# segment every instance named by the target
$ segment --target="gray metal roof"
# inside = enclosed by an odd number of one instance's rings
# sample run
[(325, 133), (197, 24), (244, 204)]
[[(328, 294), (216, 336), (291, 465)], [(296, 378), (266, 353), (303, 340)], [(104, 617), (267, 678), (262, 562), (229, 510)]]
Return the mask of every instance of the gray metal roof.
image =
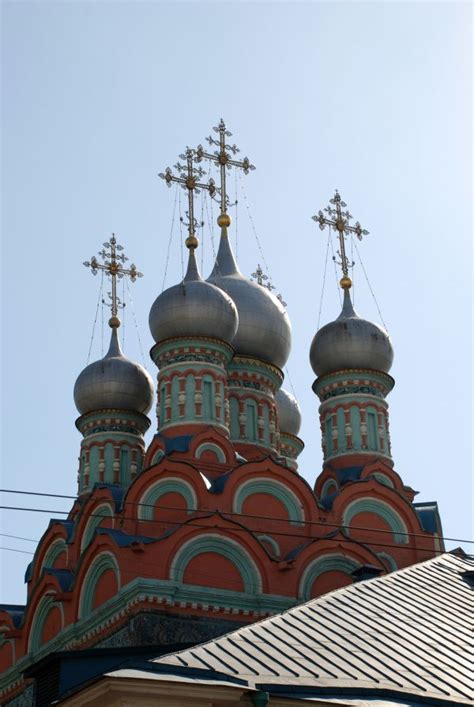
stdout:
[(252, 687), (309, 700), (323, 694), (390, 696), (394, 699), (410, 697), (410, 703), (427, 702), (442, 704), (474, 704), (474, 642), (473, 579), (462, 574), (474, 570), (474, 560), (445, 552), (440, 556), (384, 576), (354, 584), (332, 592), (280, 614), (240, 629), (194, 648), (156, 659), (156, 667), (176, 666), (180, 672), (208, 670), (233, 679), (243, 679)]

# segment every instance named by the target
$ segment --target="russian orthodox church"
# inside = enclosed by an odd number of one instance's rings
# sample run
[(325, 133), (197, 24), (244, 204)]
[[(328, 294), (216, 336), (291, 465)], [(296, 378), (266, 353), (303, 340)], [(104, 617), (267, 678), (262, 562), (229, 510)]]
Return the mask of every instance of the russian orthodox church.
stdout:
[[(225, 174), (229, 167), (252, 169), (248, 160), (234, 161), (236, 148), (225, 143), (228, 132), (221, 121), (215, 153), (189, 149), (176, 177), (168, 168), (163, 179), (178, 182), (189, 194), (188, 268), (182, 281), (159, 294), (150, 309), (149, 324), (154, 343), (150, 356), (157, 369), (157, 430), (147, 448), (144, 441), (154, 396), (154, 383), (144, 367), (126, 358), (119, 341), (116, 278), (140, 276), (134, 265), (127, 270), (115, 236), (107, 243), (100, 263), (95, 257), (87, 264), (95, 271), (102, 269), (112, 280), (112, 309), (109, 350), (103, 358), (85, 367), (73, 388), (81, 439), (77, 497), (66, 520), (51, 519), (26, 573), (26, 606), (0, 606), (0, 653), (2, 701), (14, 705), (33, 703), (24, 670), (54, 651), (200, 642), (360, 579), (385, 573), (425, 560), (444, 550), (437, 504), (415, 504), (413, 491), (395, 471), (390, 442), (387, 397), (395, 383), (389, 373), (394, 353), (387, 331), (356, 313), (351, 298), (344, 239), (351, 231), (361, 237), (361, 225), (349, 226), (351, 217), (337, 192), (326, 212), (315, 217), (321, 228), (328, 226), (339, 235), (344, 305), (338, 318), (317, 330), (310, 347), (310, 361), (316, 377), (312, 387), (320, 402), (319, 413), (324, 459), (322, 471), (312, 486), (298, 472), (298, 457), (304, 446), (299, 436), (301, 413), (296, 399), (282, 387), (291, 344), (291, 325), (284, 303), (259, 281), (252, 281), (241, 273), (230, 243)], [(193, 198), (198, 187), (221, 197), (220, 241), (214, 267), (206, 281), (198, 268)], [(205, 171), (196, 163), (213, 158), (221, 169), (221, 185), (199, 182)]]

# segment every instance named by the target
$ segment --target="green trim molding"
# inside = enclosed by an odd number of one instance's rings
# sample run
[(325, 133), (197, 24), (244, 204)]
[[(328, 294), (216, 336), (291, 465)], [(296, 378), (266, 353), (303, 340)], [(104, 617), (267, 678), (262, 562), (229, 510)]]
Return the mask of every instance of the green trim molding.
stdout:
[(186, 503), (187, 514), (192, 513), (198, 508), (196, 492), (190, 483), (182, 479), (175, 477), (167, 477), (167, 478), (159, 480), (152, 484), (145, 492), (142, 496), (139, 501), (138, 516), (140, 520), (153, 520), (155, 507), (161, 497), (168, 493), (172, 492), (177, 493), (183, 497)]
[(233, 504), (233, 511), (240, 514), (245, 500), (255, 494), (266, 494), (274, 497), (284, 505), (287, 511), (290, 524), (299, 526), (304, 523), (305, 518), (303, 508), (296, 494), (279, 481), (273, 479), (263, 478), (257, 478), (246, 481), (237, 488), (234, 495)]

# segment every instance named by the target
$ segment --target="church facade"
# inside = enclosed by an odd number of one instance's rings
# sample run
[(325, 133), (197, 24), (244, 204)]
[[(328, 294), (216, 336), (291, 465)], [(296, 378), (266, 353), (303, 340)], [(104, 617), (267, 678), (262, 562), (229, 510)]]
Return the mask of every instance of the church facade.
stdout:
[(82, 435), (77, 497), (66, 520), (51, 519), (26, 573), (27, 595), (26, 606), (0, 606), (1, 704), (32, 704), (31, 689), (23, 674), (28, 667), (55, 651), (200, 642), (355, 581), (355, 577), (380, 575), (431, 558), (444, 549), (436, 504), (414, 504), (415, 493), (394, 469), (390, 442), (387, 397), (394, 383), (389, 373), (394, 353), (387, 332), (358, 315), (352, 305), (343, 241), (351, 229), (359, 235), (337, 191), (326, 214), (318, 215), (319, 226), (332, 228), (340, 238), (344, 299), (340, 316), (316, 332), (309, 353), (316, 379), (313, 388), (320, 401), (319, 415), (324, 459), (323, 469), (313, 487), (298, 473), (298, 456), (304, 445), (298, 436), (301, 419), (297, 400), (282, 388), (284, 367), (291, 348), (291, 326), (284, 304), (261, 283), (248, 280), (240, 271), (229, 242), (225, 173), (229, 166), (250, 170), (249, 160), (235, 161), (226, 142), (227, 131), (221, 122), (214, 156), (221, 169), (220, 243), (213, 271), (205, 281), (197, 265), (193, 193), (198, 186), (216, 192), (213, 182), (202, 183), (203, 171), (198, 162), (213, 157), (200, 147), (189, 153), (178, 177), (167, 169), (166, 182), (178, 181), (189, 193), (188, 266), (184, 280), (160, 294), (151, 307), (149, 321), (154, 344), (150, 354), (157, 369), (157, 431), (147, 449), (144, 442), (155, 386), (144, 368), (125, 357), (119, 342), (115, 278), (139, 276), (133, 265), (127, 271), (115, 236), (106, 245), (101, 263), (94, 258), (87, 264), (94, 270), (103, 268), (113, 281), (110, 349), (103, 359), (89, 365), (78, 377), (73, 395), (80, 415), (75, 424)]

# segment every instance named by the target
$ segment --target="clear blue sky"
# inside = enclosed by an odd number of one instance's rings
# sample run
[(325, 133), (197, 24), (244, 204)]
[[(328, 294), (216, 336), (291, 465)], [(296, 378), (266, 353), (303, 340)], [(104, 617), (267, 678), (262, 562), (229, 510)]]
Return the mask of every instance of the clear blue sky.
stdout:
[[(75, 494), (79, 438), (72, 395), (74, 380), (86, 363), (99, 286), (82, 265), (114, 230), (145, 277), (132, 287), (138, 324), (149, 371), (157, 375), (147, 353), (152, 343), (147, 324), (149, 307), (161, 290), (175, 195), (156, 177), (187, 146), (201, 142), (222, 115), (232, 130), (236, 142), (258, 167), (239, 187), (238, 244), (240, 267), (248, 276), (262, 260), (248, 217), (248, 205), (275, 284), (287, 303), (294, 334), (289, 371), (303, 411), (305, 448), (299, 470), (312, 483), (321, 469), (320, 434), (308, 352), (317, 324), (327, 238), (310, 219), (338, 188), (353, 213), (370, 232), (359, 248), (395, 347), (395, 388), (389, 398), (394, 465), (406, 483), (421, 491), (418, 500), (438, 500), (446, 536), (472, 538), (472, 399), (471, 96), (471, 11), (469, 3), (388, 2), (272, 3), (3, 2), (3, 142), (2, 485), (8, 488)], [(2, 550), (1, 601), (24, 601), (23, 574), (29, 555)], [(39, 539), (51, 514), (3, 512), (2, 533)], [(354, 273), (357, 310), (367, 318), (379, 319), (360, 267)], [(333, 270), (328, 269), (321, 323), (336, 317), (340, 308)], [(69, 502), (3, 495), (2, 503), (67, 511)], [(168, 286), (181, 278), (179, 229), (175, 229), (167, 276)], [(142, 360), (130, 308), (126, 308), (125, 347), (129, 357)], [(32, 552), (34, 544), (0, 536), (1, 545)], [(211, 268), (210, 227), (204, 228), (204, 272)], [(92, 356), (101, 356), (100, 314)]]

